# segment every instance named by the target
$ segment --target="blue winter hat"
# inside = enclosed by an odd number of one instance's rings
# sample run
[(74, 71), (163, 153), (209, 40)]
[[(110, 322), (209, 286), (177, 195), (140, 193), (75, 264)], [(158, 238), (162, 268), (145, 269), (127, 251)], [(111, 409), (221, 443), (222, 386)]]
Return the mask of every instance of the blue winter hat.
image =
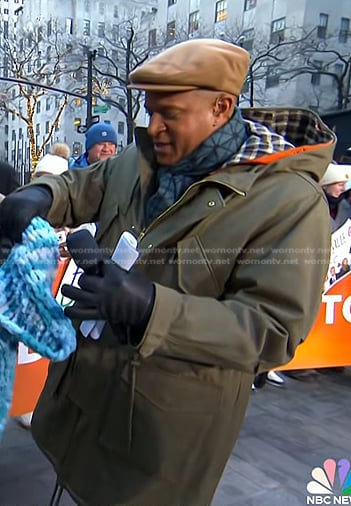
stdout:
[(59, 361), (66, 359), (76, 348), (76, 334), (71, 322), (64, 314), (63, 310), (52, 295), (51, 288), (55, 275), (59, 257), (58, 241), (55, 231), (45, 220), (35, 217), (22, 235), (22, 243), (15, 245), (0, 269), (0, 436), (4, 428), (12, 399), (13, 382), (15, 372), (18, 341), (22, 342), (32, 350), (52, 360)]
[(117, 135), (115, 130), (110, 123), (100, 122), (102, 123), (97, 123), (91, 126), (86, 133), (86, 142), (85, 147), (86, 151), (96, 144), (104, 142), (109, 142), (114, 143), (117, 147)]

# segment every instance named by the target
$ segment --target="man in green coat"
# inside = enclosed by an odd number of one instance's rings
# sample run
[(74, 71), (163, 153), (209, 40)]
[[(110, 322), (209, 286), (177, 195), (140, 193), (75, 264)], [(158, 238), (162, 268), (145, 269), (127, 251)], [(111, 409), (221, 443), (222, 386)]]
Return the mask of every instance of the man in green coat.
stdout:
[[(309, 331), (317, 313), (329, 259), (330, 237), (328, 209), (319, 182), (331, 159), (336, 138), (312, 111), (291, 109), (249, 109), (240, 111), (236, 104), (250, 63), (246, 50), (219, 40), (199, 39), (177, 44), (144, 64), (130, 74), (130, 87), (146, 91), (145, 105), (150, 118), (148, 128), (136, 131), (136, 142), (114, 158), (60, 176), (41, 179), (6, 199), (0, 208), (0, 225), (3, 238), (17, 242), (31, 217), (40, 213), (54, 226), (76, 227), (83, 222), (99, 221), (97, 240), (99, 247), (71, 249), (74, 259), (83, 265), (85, 252), (91, 255), (77, 288), (66, 286), (62, 292), (77, 303), (65, 311), (77, 325), (77, 350), (67, 361), (50, 365), (49, 376), (33, 416), (32, 431), (36, 442), (54, 466), (60, 483), (81, 506), (209, 506), (245, 416), (254, 375), (288, 362)], [(128, 272), (108, 260), (122, 231), (130, 231), (138, 237), (140, 256), (136, 266)], [(100, 339), (84, 338), (79, 330), (81, 320), (107, 320)]]

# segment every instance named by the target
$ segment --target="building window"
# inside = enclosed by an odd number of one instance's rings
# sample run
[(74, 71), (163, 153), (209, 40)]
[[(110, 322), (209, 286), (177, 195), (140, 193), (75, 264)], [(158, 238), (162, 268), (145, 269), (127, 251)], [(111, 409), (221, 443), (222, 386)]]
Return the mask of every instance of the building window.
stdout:
[(118, 134), (119, 134), (123, 135), (124, 133), (124, 123), (123, 121), (119, 121), (118, 124)]
[(311, 76), (311, 84), (314, 86), (319, 86), (320, 84), (321, 78), (321, 74), (319, 73), (312, 73)]
[(98, 25), (98, 37), (103, 38), (105, 35), (105, 23), (103, 22), (99, 22)]
[(176, 35), (176, 25), (175, 21), (168, 22), (167, 27), (166, 42), (169, 42), (174, 40)]
[(3, 24), (4, 22), (4, 34), (3, 32), (4, 38), (6, 38), (7, 40), (8, 36), (8, 30), (9, 32), (8, 27), (9, 29), (8, 25), (8, 21), (4, 21)]
[(3, 75), (4, 77), (8, 77), (9, 75), (9, 60), (7, 56), (4, 56), (3, 61)]
[(341, 76), (343, 74), (344, 70), (344, 65), (341, 63), (336, 63), (334, 66), (334, 70), (336, 75)]
[(350, 19), (348, 18), (341, 18), (340, 28), (339, 35), (339, 42), (342, 43), (347, 43), (349, 34), (350, 32)]
[(118, 101), (118, 102), (122, 109), (124, 109), (126, 106), (126, 99), (122, 97), (120, 97)]
[(46, 111), (49, 111), (50, 109), (50, 98), (46, 98)]
[(38, 123), (36, 123), (36, 130), (35, 128), (36, 135), (40, 135), (40, 124)]
[(321, 73), (318, 71), (322, 70), (323, 66), (323, 62), (319, 60), (315, 60), (312, 62), (314, 69), (315, 67), (315, 72), (311, 74), (311, 84), (315, 86), (319, 86), (320, 85), (321, 77)]
[(118, 18), (118, 6), (114, 6), (114, 11), (113, 16), (114, 18)]
[(47, 121), (46, 120), (45, 129), (46, 134), (48, 134), (50, 131), (50, 123), (51, 122)]
[(52, 20), (50, 19), (47, 23), (47, 35), (49, 38), (52, 34)]
[(199, 28), (199, 19), (200, 15), (199, 10), (198, 10), (191, 13), (190, 12), (189, 18), (189, 22), (188, 33), (190, 34), (196, 32)]
[(256, 7), (256, 0), (245, 0), (244, 9), (244, 11), (247, 11), (252, 9)]
[(90, 36), (90, 20), (88, 19), (84, 19), (83, 24), (83, 36)]
[(36, 113), (40, 113), (41, 111), (41, 103), (39, 100), (36, 105)]
[(215, 7), (215, 22), (219, 22), (225, 20), (227, 17), (227, 0), (219, 0), (221, 1), (217, 1)]
[(251, 29), (244, 30), (242, 33), (242, 42), (240, 43), (241, 47), (242, 47), (248, 51), (251, 51), (253, 47), (254, 38), (255, 32), (254, 33), (254, 28), (249, 28)]
[(9, 12), (10, 11), (6, 8), (4, 8), (4, 14), (8, 14)]
[(100, 15), (104, 15), (104, 9), (105, 5), (104, 2), (99, 2), (99, 11)]
[(317, 27), (317, 34), (318, 38), (325, 39), (326, 37), (327, 32), (328, 24), (329, 17), (328, 14), (322, 13), (320, 13), (319, 18), (319, 24)]
[(117, 24), (113, 24), (112, 29), (112, 38), (114, 42), (117, 42), (119, 38), (119, 26)]
[(168, 0), (168, 7), (173, 5), (177, 3), (175, 2), (178, 0)]
[(73, 33), (73, 19), (71, 18), (66, 18), (65, 26), (66, 34), (68, 34), (72, 35)]
[(43, 39), (43, 27), (38, 27), (38, 32), (37, 30), (38, 36), (38, 42), (42, 41)]
[(89, 12), (90, 10), (90, 0), (85, 0), (84, 4), (84, 8), (85, 12)]
[(266, 89), (269, 88), (279, 85), (280, 80), (277, 69), (273, 67), (269, 67), (267, 68), (266, 81)]
[(153, 29), (149, 31), (148, 36), (148, 47), (151, 48), (156, 46), (157, 44), (157, 30), (155, 29)]
[(285, 23), (285, 17), (283, 17), (272, 21), (271, 28), (271, 35), (270, 40), (271, 44), (278, 44), (283, 41), (284, 41)]

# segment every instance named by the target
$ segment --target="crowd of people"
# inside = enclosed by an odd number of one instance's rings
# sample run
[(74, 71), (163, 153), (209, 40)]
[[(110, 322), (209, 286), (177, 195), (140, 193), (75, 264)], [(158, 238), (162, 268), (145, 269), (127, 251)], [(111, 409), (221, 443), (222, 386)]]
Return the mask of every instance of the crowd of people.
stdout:
[[(291, 109), (239, 108), (238, 100), (249, 69), (249, 55), (244, 48), (215, 39), (194, 39), (173, 46), (137, 67), (129, 76), (129, 88), (144, 91), (149, 127), (136, 129), (135, 142), (116, 155), (117, 135), (108, 123), (93, 125), (86, 134), (86, 152), (76, 160), (56, 148), (39, 162), (32, 182), (7, 196), (0, 206), (0, 239), (15, 245), (34, 216), (45, 217), (53, 227), (74, 229), (84, 223), (97, 223), (97, 234), (68, 234), (67, 249), (83, 272), (77, 286), (62, 286), (62, 294), (76, 302), (64, 310), (77, 331), (77, 349), (65, 362), (51, 362), (46, 383), (30, 423), (35, 442), (52, 463), (58, 478), (56, 491), (66, 488), (78, 504), (106, 506), (184, 505), (203, 506), (210, 503), (241, 428), (253, 385), (281, 377), (273, 369), (291, 360), (299, 343), (307, 336), (317, 314), (328, 266), (330, 247), (330, 217), (324, 194), (333, 206), (341, 194), (329, 191), (335, 178), (327, 178), (336, 142), (335, 135), (313, 111)], [(122, 232), (131, 231), (138, 240), (139, 260), (128, 272), (109, 259)], [(99, 339), (82, 336), (81, 321), (106, 321)], [(296, 248), (306, 251), (311, 263), (290, 262), (290, 251)], [(320, 262), (312, 262), (316, 250), (322, 251)]]

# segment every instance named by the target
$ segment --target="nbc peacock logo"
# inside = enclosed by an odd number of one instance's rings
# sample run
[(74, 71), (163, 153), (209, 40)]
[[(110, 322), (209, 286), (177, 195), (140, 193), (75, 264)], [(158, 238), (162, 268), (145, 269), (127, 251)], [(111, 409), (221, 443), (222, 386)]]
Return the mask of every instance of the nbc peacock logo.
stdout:
[(330, 458), (325, 460), (322, 467), (314, 467), (311, 473), (313, 480), (308, 482), (307, 487), (308, 496), (307, 497), (307, 504), (317, 505), (351, 505), (351, 469), (350, 461), (344, 458), (337, 461)]

